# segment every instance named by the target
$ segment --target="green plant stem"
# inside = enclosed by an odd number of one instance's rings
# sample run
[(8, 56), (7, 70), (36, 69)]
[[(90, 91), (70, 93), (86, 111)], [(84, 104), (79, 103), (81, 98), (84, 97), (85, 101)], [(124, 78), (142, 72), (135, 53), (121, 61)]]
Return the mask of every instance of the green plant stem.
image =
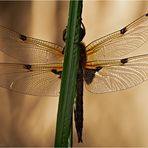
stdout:
[(80, 37), (81, 18), (82, 6), (82, 0), (77, 1), (71, 0), (70, 2), (68, 23), (66, 35), (66, 43), (64, 53), (64, 66), (63, 64), (64, 69), (62, 73), (62, 77), (60, 95), (59, 102), (57, 119), (56, 132), (55, 143), (55, 147), (66, 147), (70, 146), (68, 140), (71, 137), (70, 133), (72, 126), (72, 119), (73, 109), (74, 99), (76, 95), (76, 82), (78, 67), (79, 63), (80, 47), (79, 49)]

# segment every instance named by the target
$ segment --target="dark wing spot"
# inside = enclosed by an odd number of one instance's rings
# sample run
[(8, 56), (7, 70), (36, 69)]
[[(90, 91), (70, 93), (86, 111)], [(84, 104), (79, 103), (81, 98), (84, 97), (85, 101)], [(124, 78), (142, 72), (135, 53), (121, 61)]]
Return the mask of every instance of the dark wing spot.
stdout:
[(24, 68), (29, 70), (30, 71), (31, 71), (32, 65), (30, 65), (26, 64), (25, 66), (24, 64)]
[(148, 16), (148, 13), (146, 13), (145, 16)]
[(19, 38), (24, 41), (28, 40), (26, 39), (28, 38), (24, 35), (20, 34), (20, 37)]
[(127, 30), (127, 28), (125, 27), (121, 29), (120, 32), (122, 34), (124, 34)]
[(100, 67), (98, 67), (95, 69), (85, 69), (84, 76), (85, 82), (89, 85), (93, 80), (95, 76), (95, 73), (98, 72), (100, 72), (98, 71), (102, 69), (101, 65)]
[(128, 58), (124, 58), (126, 59), (121, 59), (121, 63), (123, 64), (128, 63)]

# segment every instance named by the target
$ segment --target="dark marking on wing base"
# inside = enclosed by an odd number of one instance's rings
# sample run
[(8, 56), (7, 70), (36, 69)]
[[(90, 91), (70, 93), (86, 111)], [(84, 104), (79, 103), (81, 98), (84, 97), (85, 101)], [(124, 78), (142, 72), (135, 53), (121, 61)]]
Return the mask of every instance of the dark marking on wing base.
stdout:
[(126, 59), (121, 59), (121, 63), (123, 64), (128, 63), (128, 58), (124, 58)]
[(25, 66), (24, 64), (24, 69), (28, 69), (29, 71), (33, 71), (31, 70), (32, 66), (33, 65), (26, 64)]
[(97, 67), (95, 68), (97, 69), (85, 69), (85, 73), (84, 76), (85, 82), (89, 85), (93, 80), (95, 76), (95, 73), (100, 71), (102, 68), (101, 66)]
[(96, 67), (96, 72), (98, 72), (104, 67), (98, 66), (100, 67)]
[(62, 75), (62, 71), (58, 71), (55, 69), (53, 69), (50, 71), (57, 75), (59, 75), (59, 77), (60, 79)]
[(121, 29), (120, 32), (122, 34), (124, 34), (127, 30), (127, 28), (125, 27)]
[(20, 37), (19, 38), (24, 41), (28, 40), (26, 39), (28, 38), (24, 35), (20, 34)]
[(65, 46), (62, 51), (63, 56), (64, 54)]

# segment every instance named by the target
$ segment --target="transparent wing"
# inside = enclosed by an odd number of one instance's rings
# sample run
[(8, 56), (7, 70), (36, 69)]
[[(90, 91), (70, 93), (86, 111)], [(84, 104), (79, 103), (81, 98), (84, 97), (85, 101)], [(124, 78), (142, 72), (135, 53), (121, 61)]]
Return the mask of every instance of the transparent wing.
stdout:
[(2, 26), (0, 26), (0, 50), (9, 56), (14, 58), (18, 60), (22, 63), (30, 64), (31, 63), (61, 63), (63, 60), (62, 47), (57, 45), (56, 44), (41, 40), (25, 36), (21, 34), (6, 28)]
[[(95, 74), (94, 78), (90, 84), (86, 84), (86, 88), (91, 92), (96, 93), (100, 93), (111, 92), (115, 91), (122, 90), (135, 86), (144, 81), (148, 79), (148, 54), (144, 55), (142, 55), (128, 58), (124, 59), (114, 60), (106, 60), (94, 61), (94, 63), (92, 63), (92, 65), (96, 67), (96, 68), (99, 67), (99, 70), (94, 73)], [(90, 62), (88, 66), (92, 66)]]
[(143, 45), (144, 42), (148, 40), (148, 14), (145, 14), (133, 22), (122, 29), (106, 36), (96, 40), (89, 44), (86, 48), (87, 55), (87, 59), (88, 61), (100, 59), (101, 60), (106, 59), (121, 58), (121, 56), (123, 56), (131, 52), (139, 47)]
[(59, 94), (60, 86), (60, 75), (56, 74), (50, 71), (56, 66), (54, 65), (26, 65), (22, 64), (6, 63), (0, 63), (0, 87), (3, 87), (16, 92), (25, 94), (29, 95), (40, 96), (56, 96)]

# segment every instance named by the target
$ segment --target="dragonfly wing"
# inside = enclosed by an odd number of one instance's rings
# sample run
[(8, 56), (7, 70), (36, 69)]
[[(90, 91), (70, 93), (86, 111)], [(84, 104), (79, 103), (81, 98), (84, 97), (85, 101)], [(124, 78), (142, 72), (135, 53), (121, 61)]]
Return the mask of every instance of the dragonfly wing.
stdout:
[(121, 58), (121, 56), (123, 56), (133, 51), (143, 45), (144, 42), (148, 40), (148, 14), (145, 14), (130, 24), (120, 30), (110, 34), (106, 36), (96, 40), (91, 43), (86, 47), (87, 59), (88, 61), (100, 59), (101, 60), (106, 59)]
[(63, 60), (62, 47), (53, 43), (52, 43), (38, 39), (33, 38), (25, 36), (21, 34), (6, 28), (2, 26), (0, 26), (0, 50), (9, 56), (18, 60), (22, 63), (28, 63), (26, 64), (35, 63), (61, 63)]
[(0, 87), (3, 87), (16, 92), (29, 95), (38, 96), (56, 96), (59, 94), (60, 86), (60, 75), (56, 74), (52, 72), (49, 65), (46, 67), (42, 65), (26, 65), (22, 64), (4, 63), (0, 63)]
[[(144, 81), (148, 79), (148, 54), (144, 54), (146, 55), (142, 55), (128, 58), (116, 60), (107, 60), (93, 61), (95, 62), (91, 64), (96, 66), (95, 67), (93, 70), (89, 69), (90, 72), (86, 75), (87, 77), (88, 78), (84, 78), (87, 80), (86, 87), (90, 92), (97, 93), (113, 92), (114, 91), (122, 90), (135, 86)], [(90, 63), (89, 67), (91, 65)]]

